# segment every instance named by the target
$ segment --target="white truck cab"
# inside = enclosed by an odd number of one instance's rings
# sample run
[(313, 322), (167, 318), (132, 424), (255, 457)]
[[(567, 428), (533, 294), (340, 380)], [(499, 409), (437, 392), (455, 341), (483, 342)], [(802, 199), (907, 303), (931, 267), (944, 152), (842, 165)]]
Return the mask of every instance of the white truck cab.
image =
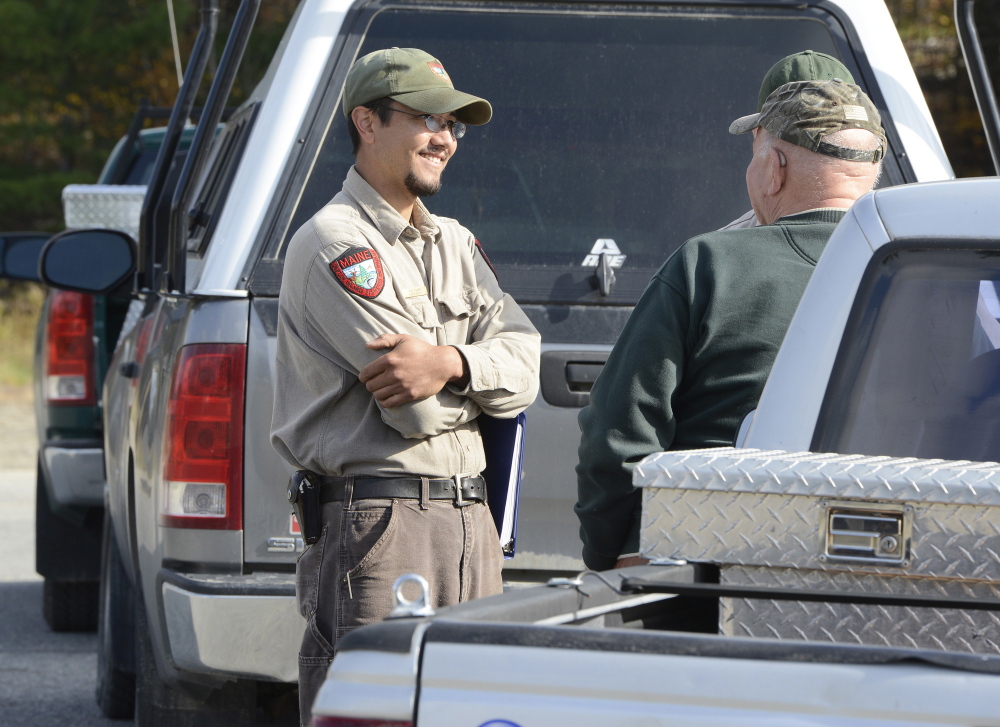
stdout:
[[(927, 452), (920, 442), (928, 415), (917, 412), (932, 393), (973, 374), (956, 370), (996, 342), (996, 284), (1000, 279), (992, 256), (976, 246), (995, 236), (1000, 225), (996, 178), (980, 178), (879, 190), (860, 199), (839, 225), (796, 312), (742, 446), (765, 449), (918, 456)], [(954, 447), (937, 455), (957, 459), (999, 460), (1000, 450), (964, 451)], [(848, 408), (869, 410), (869, 418), (844, 432), (838, 425)], [(887, 285), (898, 298), (892, 309), (884, 307)], [(938, 351), (933, 361), (927, 360), (927, 351)], [(982, 427), (969, 418), (966, 426)]]

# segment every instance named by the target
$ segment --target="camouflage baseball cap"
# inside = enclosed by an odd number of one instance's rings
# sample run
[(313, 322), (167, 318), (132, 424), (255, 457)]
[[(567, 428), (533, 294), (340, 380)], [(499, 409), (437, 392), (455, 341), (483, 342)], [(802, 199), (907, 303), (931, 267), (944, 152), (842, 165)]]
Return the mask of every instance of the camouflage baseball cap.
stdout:
[(854, 85), (855, 81), (849, 70), (838, 60), (826, 54), (810, 50), (806, 50), (785, 57), (773, 65), (765, 75), (760, 88), (758, 99), (758, 111), (762, 110), (765, 101), (772, 92), (784, 84), (797, 81), (807, 81), (830, 80), (837, 78)]
[(356, 61), (348, 73), (344, 89), (343, 110), (346, 118), (357, 107), (384, 97), (389, 97), (422, 113), (433, 114), (454, 113), (458, 120), (470, 125), (483, 125), (492, 117), (492, 107), (486, 100), (455, 90), (451, 80), (440, 61), (420, 49), (408, 48), (391, 48), (370, 53)]
[[(815, 152), (851, 161), (876, 162), (882, 159), (886, 152), (886, 139), (878, 112), (869, 98), (858, 86), (835, 79), (827, 81), (802, 81), (784, 84), (769, 95), (761, 112), (739, 118), (730, 125), (730, 134), (742, 134), (760, 126), (776, 137)], [(847, 129), (865, 129), (879, 138), (879, 148), (871, 151), (861, 151), (838, 146), (822, 141), (823, 136)]]

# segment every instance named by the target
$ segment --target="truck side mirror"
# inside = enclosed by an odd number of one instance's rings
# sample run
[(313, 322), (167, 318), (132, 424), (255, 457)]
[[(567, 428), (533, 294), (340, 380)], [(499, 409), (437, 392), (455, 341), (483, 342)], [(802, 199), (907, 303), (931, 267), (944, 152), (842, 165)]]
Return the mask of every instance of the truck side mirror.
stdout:
[(38, 271), (38, 263), (42, 248), (51, 235), (47, 233), (35, 232), (16, 232), (14, 233), (0, 233), (0, 277), (4, 278), (40, 282)]
[(117, 294), (135, 270), (136, 260), (136, 244), (131, 236), (123, 232), (105, 229), (67, 231), (52, 237), (42, 249), (39, 264), (39, 273), (42, 281), (53, 287), (98, 295)]

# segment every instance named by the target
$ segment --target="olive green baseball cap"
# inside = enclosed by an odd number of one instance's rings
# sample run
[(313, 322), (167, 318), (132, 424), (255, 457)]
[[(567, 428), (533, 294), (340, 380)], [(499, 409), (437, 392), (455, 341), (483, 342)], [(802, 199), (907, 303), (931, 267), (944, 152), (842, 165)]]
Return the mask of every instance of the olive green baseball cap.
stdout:
[(394, 47), (369, 53), (356, 61), (348, 73), (344, 87), (343, 109), (345, 117), (349, 117), (353, 109), (380, 98), (389, 97), (420, 112), (428, 114), (454, 114), (457, 120), (470, 125), (483, 125), (492, 117), (492, 106), (484, 99), (455, 90), (450, 77), (439, 60), (419, 49)]
[[(759, 126), (778, 138), (815, 152), (851, 161), (866, 162), (877, 162), (885, 156), (887, 144), (879, 113), (867, 95), (857, 86), (838, 79), (824, 81), (802, 81), (784, 84), (769, 95), (761, 112), (739, 118), (732, 123), (729, 130), (733, 134), (746, 133)], [(846, 129), (864, 129), (875, 135), (880, 141), (879, 149), (864, 151), (846, 148), (822, 141), (824, 136)]]
[(770, 94), (779, 87), (791, 82), (827, 80), (838, 78), (850, 84), (854, 84), (855, 80), (849, 70), (838, 60), (829, 55), (811, 50), (806, 50), (786, 56), (773, 65), (765, 75), (759, 91), (758, 102), (758, 111), (762, 110), (765, 101)]

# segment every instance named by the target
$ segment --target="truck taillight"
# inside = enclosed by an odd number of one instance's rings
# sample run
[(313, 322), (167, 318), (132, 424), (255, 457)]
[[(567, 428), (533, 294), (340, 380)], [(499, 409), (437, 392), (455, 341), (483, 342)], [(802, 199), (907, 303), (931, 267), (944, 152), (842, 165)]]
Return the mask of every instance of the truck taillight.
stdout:
[(85, 294), (65, 291), (55, 291), (51, 298), (47, 323), (47, 350), (45, 360), (45, 393), (48, 404), (92, 406), (96, 403), (94, 360), (93, 297)]
[(242, 482), (243, 424), (246, 346), (239, 344), (194, 344), (181, 348), (174, 368), (167, 414), (160, 524), (169, 527), (214, 529), (240, 529), (242, 525)]
[(400, 721), (376, 719), (336, 717), (316, 715), (312, 717), (311, 727), (413, 727), (413, 723), (409, 721)]

